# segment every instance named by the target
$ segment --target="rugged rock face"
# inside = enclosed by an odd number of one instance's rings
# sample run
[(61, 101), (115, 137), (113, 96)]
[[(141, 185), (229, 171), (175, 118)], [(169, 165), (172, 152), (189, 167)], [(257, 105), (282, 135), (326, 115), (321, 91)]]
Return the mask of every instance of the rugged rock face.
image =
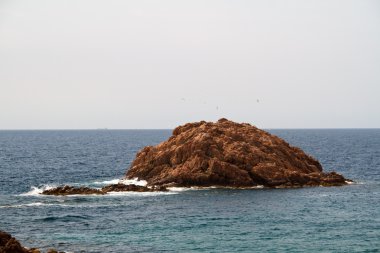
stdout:
[(74, 195), (81, 194), (88, 195), (92, 194), (103, 195), (109, 192), (123, 192), (127, 191), (140, 192), (150, 192), (163, 191), (167, 191), (166, 187), (160, 186), (156, 186), (150, 187), (135, 185), (133, 184), (127, 185), (119, 183), (117, 184), (107, 185), (101, 189), (97, 189), (86, 187), (75, 187), (66, 185), (46, 190), (41, 193), (44, 195)]
[(269, 187), (279, 187), (326, 186), (337, 186), (346, 184), (346, 178), (334, 172), (324, 173), (319, 162), (296, 147), (291, 146), (280, 138), (246, 123), (239, 124), (225, 119), (221, 119), (215, 123), (202, 121), (195, 123), (189, 123), (174, 129), (173, 134), (168, 140), (156, 146), (148, 146), (142, 149), (137, 155), (126, 175), (127, 178), (138, 178), (147, 181), (149, 185), (198, 186), (213, 186), (246, 187), (261, 185)]

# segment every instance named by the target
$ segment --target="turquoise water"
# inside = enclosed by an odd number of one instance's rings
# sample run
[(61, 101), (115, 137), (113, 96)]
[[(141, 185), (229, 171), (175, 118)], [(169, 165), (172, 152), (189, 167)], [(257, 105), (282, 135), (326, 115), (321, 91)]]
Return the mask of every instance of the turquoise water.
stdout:
[(201, 190), (185, 190), (177, 189), (168, 193), (128, 193), (106, 196), (75, 196), (65, 197), (39, 196), (37, 192), (47, 186), (63, 184), (100, 186), (122, 177), (138, 150), (144, 146), (156, 144), (168, 138), (172, 132), (168, 130), (121, 130), (89, 131), (0, 131), (0, 228), (11, 233), (27, 246), (36, 246), (46, 249), (52, 247), (71, 252), (285, 252), (380, 252), (380, 130), (269, 130), (292, 144), (300, 147), (320, 160), (326, 171), (335, 170), (356, 181), (354, 185), (325, 188), (230, 190), (215, 189)]

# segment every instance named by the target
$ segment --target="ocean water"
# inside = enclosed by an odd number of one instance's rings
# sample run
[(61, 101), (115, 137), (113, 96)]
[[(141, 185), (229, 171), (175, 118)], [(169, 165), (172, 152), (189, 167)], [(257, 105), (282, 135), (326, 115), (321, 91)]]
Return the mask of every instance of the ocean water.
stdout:
[(0, 131), (0, 229), (10, 232), (26, 246), (47, 249), (51, 247), (70, 252), (380, 252), (380, 129), (364, 130), (268, 130), (319, 159), (326, 171), (334, 170), (355, 181), (352, 185), (341, 187), (320, 187), (296, 189), (264, 189), (242, 190), (212, 189), (197, 190), (175, 189), (167, 193), (126, 193), (103, 196), (41, 196), (37, 193), (45, 188), (60, 184), (83, 185), (98, 187), (122, 178), (138, 150), (147, 145), (154, 145), (168, 138), (171, 130), (103, 130), (71, 131)]

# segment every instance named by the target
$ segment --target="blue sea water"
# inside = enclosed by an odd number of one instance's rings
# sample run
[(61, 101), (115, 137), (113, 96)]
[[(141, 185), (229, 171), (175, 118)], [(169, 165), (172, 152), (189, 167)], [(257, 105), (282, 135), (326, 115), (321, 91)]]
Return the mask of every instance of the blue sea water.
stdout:
[(26, 246), (47, 249), (52, 247), (69, 252), (380, 252), (380, 129), (353, 130), (268, 130), (294, 145), (300, 147), (319, 160), (327, 171), (335, 170), (354, 180), (355, 184), (342, 187), (320, 187), (296, 189), (268, 189), (236, 190), (218, 189), (175, 191), (167, 193), (128, 193), (106, 196), (70, 196), (64, 197), (40, 196), (36, 193), (45, 186), (62, 184), (100, 186), (123, 176), (138, 150), (147, 145), (154, 145), (168, 138), (171, 130), (97, 130), (75, 131), (0, 131), (0, 229), (10, 232)]

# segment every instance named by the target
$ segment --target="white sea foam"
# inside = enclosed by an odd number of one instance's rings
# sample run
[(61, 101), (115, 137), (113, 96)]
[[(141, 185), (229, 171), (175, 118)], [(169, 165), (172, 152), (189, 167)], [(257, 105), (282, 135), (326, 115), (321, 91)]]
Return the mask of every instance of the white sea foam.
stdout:
[(109, 192), (105, 195), (101, 195), (104, 196), (139, 196), (143, 197), (154, 196), (166, 195), (170, 195), (179, 194), (176, 192), (170, 192), (172, 191), (164, 192), (138, 192), (127, 191), (123, 192)]
[(177, 192), (189, 191), (200, 190), (221, 189), (235, 189), (239, 190), (254, 189), (262, 189), (265, 187), (262, 185), (256, 185), (258, 186), (246, 187), (239, 188), (224, 186), (216, 186), (198, 187), (195, 186), (191, 187), (170, 187), (166, 188), (170, 191)]
[(194, 189), (187, 187), (170, 187), (166, 188), (170, 191), (175, 192), (181, 192), (185, 191), (194, 190)]
[[(366, 182), (360, 181), (344, 181), (349, 185), (362, 185), (366, 184)], [(368, 184), (368, 181), (367, 182)]]
[(40, 195), (43, 191), (51, 189), (57, 186), (51, 185), (43, 185), (45, 186), (38, 187), (32, 186), (30, 191), (19, 195), (24, 196), (40, 196)]
[[(69, 204), (51, 203), (47, 203), (35, 202), (33, 203), (24, 204), (8, 205), (4, 205), (0, 206), (0, 209), (5, 208), (25, 208), (32, 207), (47, 206), (66, 207), (88, 208), (108, 207), (115, 206), (120, 206), (120, 204), (79, 204), (75, 203)], [(69, 195), (72, 196), (79, 196), (77, 195)], [(87, 195), (82, 195), (85, 196), (89, 196)]]
[(0, 208), (17, 208), (30, 207), (47, 206), (68, 206), (70, 205), (60, 204), (45, 203), (39, 202), (34, 202), (25, 204), (10, 205), (6, 205), (0, 206)]
[(134, 178), (132, 179), (120, 179), (119, 183), (125, 184), (128, 185), (132, 184), (140, 186), (145, 186), (147, 185), (147, 181), (143, 180), (139, 180), (138, 178)]
[(33, 202), (35, 203), (29, 203), (24, 205), (27, 206), (39, 206), (50, 205), (52, 204), (48, 204), (40, 202)]
[(113, 180), (98, 181), (93, 182), (92, 184), (99, 185), (114, 184), (115, 184), (119, 183), (120, 179), (111, 179)]
[(114, 179), (102, 181), (96, 181), (91, 184), (100, 185), (115, 184), (122, 183), (120, 184), (130, 185), (132, 184), (141, 186), (145, 186), (147, 185), (147, 181), (143, 180), (139, 180), (138, 178), (135, 178), (131, 179)]
[(199, 190), (206, 190), (216, 188), (218, 188), (213, 186), (209, 187), (198, 187), (194, 186), (192, 187), (170, 187), (166, 188), (170, 191), (175, 192), (194, 191)]

